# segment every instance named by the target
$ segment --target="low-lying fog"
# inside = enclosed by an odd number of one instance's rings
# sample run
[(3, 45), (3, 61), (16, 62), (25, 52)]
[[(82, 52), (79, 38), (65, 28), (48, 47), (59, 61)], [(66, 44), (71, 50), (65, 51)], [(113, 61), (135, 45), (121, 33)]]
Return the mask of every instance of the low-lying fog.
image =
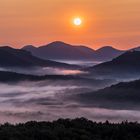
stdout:
[(108, 119), (108, 120), (113, 121), (132, 120), (133, 121), (140, 120), (140, 113), (139, 111), (127, 110), (122, 110), (98, 108), (91, 107), (87, 105), (81, 104), (71, 99), (71, 96), (75, 97), (75, 94), (82, 93), (90, 92), (90, 91), (94, 90), (94, 86), (82, 85), (76, 84), (76, 82), (72, 81), (55, 81), (47, 80), (49, 81), (33, 82), (28, 82), (30, 81), (15, 83), (17, 84), (5, 84), (1, 83), (0, 86), (0, 123), (7, 122), (13, 122), (11, 123), (19, 122), (23, 122), (31, 120), (36, 120), (40, 121), (45, 120), (52, 120), (60, 118), (66, 118), (85, 117), (89, 119), (95, 120), (98, 121), (104, 121)]
[(103, 62), (100, 61), (96, 61), (90, 60), (92, 61), (86, 60), (81, 60), (83, 61), (79, 60), (75, 61), (76, 60), (53, 60), (55, 61), (64, 63), (77, 65), (81, 66), (88, 67), (96, 65)]
[[(133, 121), (140, 121), (140, 112), (136, 110), (130, 110), (111, 108), (110, 110), (109, 108), (97, 107), (101, 103), (96, 102), (96, 106), (91, 106), (85, 103), (81, 102), (75, 98), (77, 94), (85, 94), (92, 91), (107, 87), (117, 82), (116, 81), (107, 79), (100, 79), (102, 80), (94, 79), (82, 79), (80, 80), (74, 79), (72, 80), (47, 80), (35, 82), (27, 81), (23, 81), (15, 83), (16, 82), (10, 83), (0, 83), (0, 123), (8, 122), (12, 123), (19, 122), (23, 122), (33, 120), (42, 121), (55, 120), (59, 118), (66, 118), (85, 117), (94, 121), (102, 121), (109, 120), (115, 122), (126, 120)], [(78, 70), (70, 70), (51, 68), (44, 68), (24, 69), (5, 69), (1, 68), (0, 70), (13, 71), (21, 73), (38, 75), (53, 74), (60, 74), (64, 75), (75, 74), (86, 74), (88, 73)]]
[(15, 72), (23, 74), (39, 75), (72, 75), (85, 74), (89, 72), (79, 70), (69, 69), (60, 68), (44, 67), (40, 67), (24, 68), (16, 68), (10, 67), (12, 68), (8, 67), (10, 68), (4, 68), (0, 67), (0, 71), (6, 71)]

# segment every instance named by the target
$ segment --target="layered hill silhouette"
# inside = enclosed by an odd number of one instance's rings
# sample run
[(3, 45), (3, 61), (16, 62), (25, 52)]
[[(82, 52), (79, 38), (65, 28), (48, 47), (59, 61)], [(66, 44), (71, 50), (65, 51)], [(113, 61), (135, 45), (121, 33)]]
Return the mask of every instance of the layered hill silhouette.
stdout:
[(114, 48), (110, 46), (106, 46), (101, 48), (97, 50), (96, 51), (94, 57), (95, 58), (99, 60), (104, 60), (102, 61), (106, 60), (104, 61), (110, 60), (124, 53), (126, 51), (119, 50)]
[(39, 75), (41, 76), (37, 75), (27, 74), (23, 74), (15, 72), (7, 71), (0, 71), (0, 82), (3, 83), (15, 83), (23, 81), (29, 82), (34, 81), (42, 81), (49, 80), (50, 83), (50, 80), (53, 80), (53, 82), (57, 82), (57, 80), (59, 84), (60, 80), (63, 81), (64, 81), (64, 85), (65, 85), (65, 81), (66, 81), (72, 84), (85, 85), (83, 86), (88, 85), (89, 85), (89, 84), (93, 86), (95, 86), (96, 89), (99, 89), (105, 87), (109, 85), (113, 82), (114, 82), (114, 81), (107, 79), (102, 80), (96, 79), (85, 78), (79, 75)]
[(88, 70), (95, 74), (100, 75), (108, 75), (112, 76), (112, 75), (116, 76), (115, 75), (119, 77), (126, 76), (128, 75), (129, 77), (130, 75), (135, 76), (140, 75), (140, 51), (130, 50), (132, 51), (128, 51), (121, 55), (115, 58), (111, 61), (105, 62), (92, 67), (88, 68)]
[(29, 52), (25, 50), (18, 49), (14, 49), (8, 46), (3, 46), (5, 47), (0, 47), (0, 66), (15, 67), (21, 67), (36, 66), (40, 66), (57, 67), (72, 67), (72, 65), (69, 65), (64, 63), (54, 62), (56, 61), (45, 60), (38, 58), (34, 56)]
[(15, 82), (28, 80), (30, 81), (34, 81), (49, 80), (66, 80), (77, 79), (81, 79), (81, 78), (77, 76), (67, 75), (46, 75), (40, 76), (27, 74), (23, 74), (14, 72), (2, 71), (0, 71), (0, 82)]
[(118, 84), (99, 90), (98, 91), (85, 94), (81, 94), (77, 96), (80, 101), (85, 103), (89, 105), (90, 106), (107, 108), (120, 109), (140, 109), (140, 80), (134, 80), (136, 81), (126, 82), (122, 82)]
[(85, 46), (79, 46), (71, 45), (60, 41), (56, 41), (51, 43), (37, 48), (31, 45), (28, 45), (22, 48), (22, 49), (30, 51), (32, 54), (38, 57), (45, 59), (49, 59), (72, 60), (89, 60), (100, 61), (104, 61), (111, 60), (113, 58), (118, 56), (124, 52), (125, 51), (118, 50), (110, 46), (106, 46), (97, 50), (94, 50)]

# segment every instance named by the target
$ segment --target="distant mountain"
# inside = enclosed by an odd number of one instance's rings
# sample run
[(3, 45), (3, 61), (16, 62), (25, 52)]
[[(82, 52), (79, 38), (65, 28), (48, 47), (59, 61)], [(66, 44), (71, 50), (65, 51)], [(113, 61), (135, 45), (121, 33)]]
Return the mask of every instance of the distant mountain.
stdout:
[(104, 61), (110, 60), (124, 53), (126, 51), (119, 50), (114, 48), (110, 46), (105, 46), (97, 50), (96, 51), (94, 55), (94, 59), (101, 60), (99, 61), (106, 60)]
[(129, 76), (133, 75), (131, 76), (136, 76), (136, 78), (139, 74), (140, 76), (140, 51), (136, 51), (130, 50), (132, 51), (128, 51), (121, 55), (115, 58), (111, 61), (102, 63), (98, 65), (88, 68), (88, 70), (92, 72), (93, 74), (103, 76), (103, 75), (107, 76), (111, 76), (115, 75), (119, 77)]
[(115, 57), (118, 56), (124, 52), (113, 48), (109, 46), (107, 46), (97, 50), (96, 51), (85, 46), (76, 46), (65, 43), (60, 41), (55, 41), (57, 42), (53, 42), (47, 45), (42, 46), (37, 48), (31, 45), (26, 46), (22, 48), (22, 49), (30, 51), (34, 55), (41, 58), (45, 59), (49, 59), (70, 60), (88, 60), (101, 61), (105, 61), (110, 60)]
[(8, 46), (3, 46), (5, 47), (0, 47), (0, 66), (14, 67), (18, 67), (33, 66), (40, 66), (57, 67), (73, 67), (70, 65), (66, 64), (53, 61), (47, 60), (43, 60), (34, 56), (29, 52), (25, 50), (15, 49), (12, 48)]
[(107, 108), (120, 109), (140, 109), (140, 80), (135, 80), (137, 81), (126, 82), (122, 82), (118, 84), (114, 85), (111, 86), (97, 91), (85, 94), (79, 94), (77, 97), (80, 101), (89, 105), (90, 106)]
[(95, 51), (87, 47), (83, 46), (73, 46), (69, 44), (68, 44), (58, 41), (54, 42), (53, 42), (47, 45), (42, 46), (38, 48), (35, 48), (30, 45), (31, 46), (26, 46), (22, 49), (26, 50), (31, 51), (33, 55), (37, 56), (44, 59), (64, 59), (66, 60), (69, 59), (67, 60), (76, 59), (74, 60), (79, 59), (91, 59), (92, 57), (92, 55), (94, 52)]

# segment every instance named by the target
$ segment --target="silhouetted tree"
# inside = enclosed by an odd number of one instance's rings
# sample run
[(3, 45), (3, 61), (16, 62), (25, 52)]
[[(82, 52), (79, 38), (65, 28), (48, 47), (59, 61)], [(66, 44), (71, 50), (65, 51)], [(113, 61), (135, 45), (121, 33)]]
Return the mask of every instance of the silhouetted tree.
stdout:
[(74, 120), (68, 119), (60, 119), (56, 121), (52, 122), (37, 122), (33, 121), (22, 124), (10, 125), (12, 124), (7, 123), (3, 125), (0, 125), (0, 140), (140, 140), (140, 124), (136, 122), (132, 123), (127, 121), (120, 123), (109, 123), (111, 122), (107, 121), (104, 123), (98, 123), (90, 121), (84, 118), (81, 118), (77, 119), (72, 119)]

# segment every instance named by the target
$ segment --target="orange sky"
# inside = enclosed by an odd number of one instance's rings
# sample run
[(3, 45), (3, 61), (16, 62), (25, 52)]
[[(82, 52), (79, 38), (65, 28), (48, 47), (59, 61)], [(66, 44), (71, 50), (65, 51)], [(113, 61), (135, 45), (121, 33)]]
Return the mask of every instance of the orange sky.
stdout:
[[(8, 45), (19, 48), (23, 46), (28, 44), (32, 44), (37, 46), (51, 42), (56, 40), (60, 40), (68, 43), (75, 44), (80, 44), (87, 45), (95, 49), (105, 45), (111, 45), (117, 48), (122, 49), (131, 48), (140, 45), (140, 0), (0, 0), (0, 45)], [(71, 22), (72, 19), (78, 16), (83, 19), (83, 26), (76, 28)]]

